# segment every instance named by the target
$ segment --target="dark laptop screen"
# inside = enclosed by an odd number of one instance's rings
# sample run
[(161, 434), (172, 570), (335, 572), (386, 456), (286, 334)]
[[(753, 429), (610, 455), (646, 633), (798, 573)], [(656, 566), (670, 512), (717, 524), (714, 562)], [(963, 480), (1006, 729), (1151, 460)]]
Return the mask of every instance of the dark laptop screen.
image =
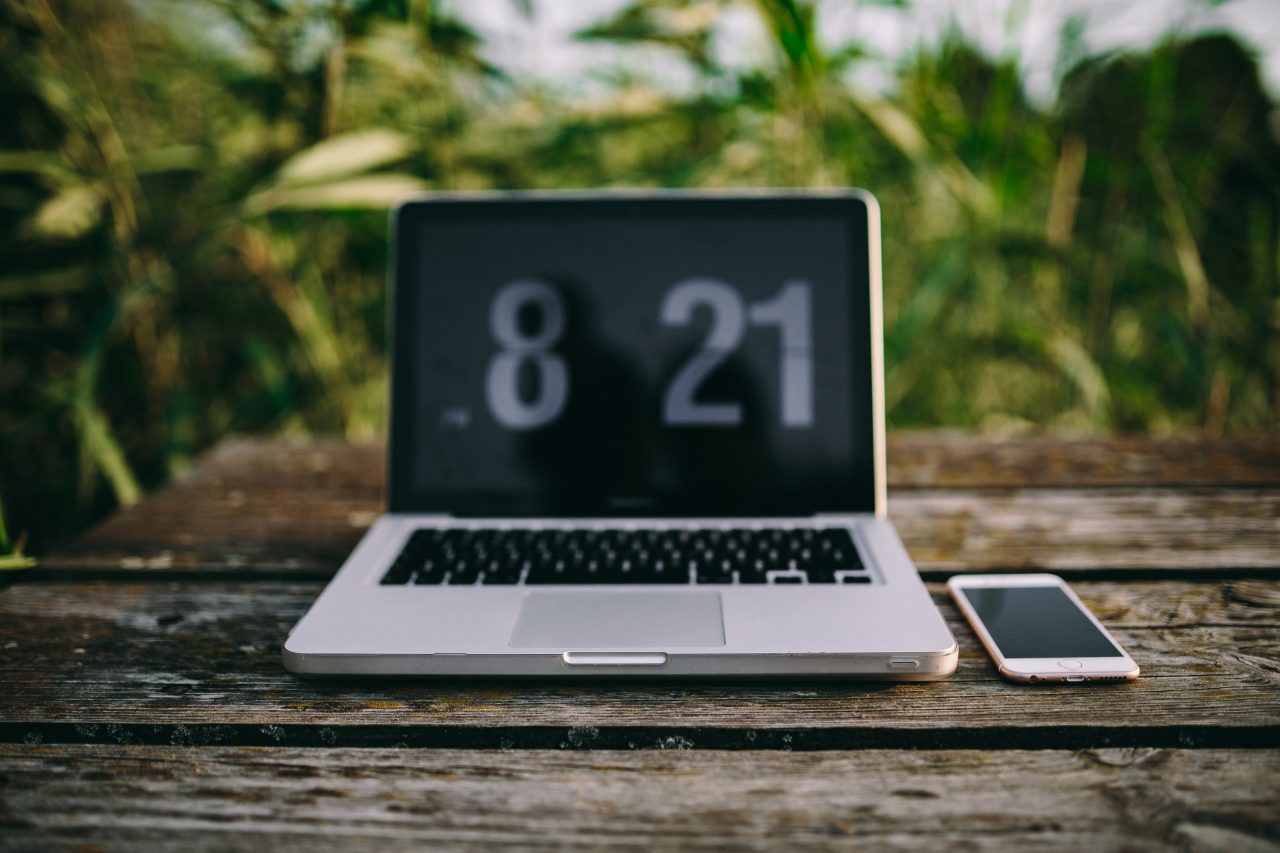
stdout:
[(867, 210), (857, 198), (708, 198), (659, 195), (651, 198), (431, 200), (406, 204), (397, 217), (391, 510), (469, 514), (682, 515), (802, 514), (823, 511), (870, 511), (873, 503)]

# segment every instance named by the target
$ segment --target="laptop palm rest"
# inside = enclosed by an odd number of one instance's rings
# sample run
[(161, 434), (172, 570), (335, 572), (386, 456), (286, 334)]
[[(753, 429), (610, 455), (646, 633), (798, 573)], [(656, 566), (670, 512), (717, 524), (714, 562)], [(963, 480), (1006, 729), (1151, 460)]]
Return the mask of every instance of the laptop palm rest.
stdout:
[(670, 647), (721, 646), (725, 645), (721, 601), (719, 593), (609, 592), (566, 592), (532, 592), (524, 598), (509, 644), (513, 648), (554, 648), (560, 650), (618, 649), (623, 648), (666, 649)]

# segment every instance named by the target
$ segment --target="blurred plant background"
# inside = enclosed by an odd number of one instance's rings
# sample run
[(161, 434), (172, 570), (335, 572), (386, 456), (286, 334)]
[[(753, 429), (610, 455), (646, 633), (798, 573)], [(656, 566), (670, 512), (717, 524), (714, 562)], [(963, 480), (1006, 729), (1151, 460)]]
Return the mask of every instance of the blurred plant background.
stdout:
[[(610, 187), (863, 186), (877, 193), (884, 210), (889, 424), (991, 431), (1275, 431), (1280, 418), (1280, 113), (1251, 50), (1230, 33), (1177, 28), (1143, 49), (1088, 51), (1080, 16), (1061, 27), (1051, 96), (1031, 98), (1016, 53), (981, 50), (957, 26), (894, 57), (879, 52), (873, 32), (832, 44), (822, 33), (829, 6), (806, 0), (618, 0), (573, 36), (578, 45), (608, 46), (614, 58), (572, 84), (504, 70), (462, 8), (416, 0), (0, 0), (0, 514), (0, 560), (22, 565), (22, 550), (41, 552), (183, 470), (196, 453), (229, 433), (326, 433), (367, 440), (383, 435), (386, 417), (384, 285), (388, 205), (418, 189)], [(760, 35), (754, 60), (726, 62), (743, 22)], [(511, 0), (504, 14), (534, 22), (551, 4)], [(1014, 2), (1003, 26), (1025, 26), (1029, 4)]]

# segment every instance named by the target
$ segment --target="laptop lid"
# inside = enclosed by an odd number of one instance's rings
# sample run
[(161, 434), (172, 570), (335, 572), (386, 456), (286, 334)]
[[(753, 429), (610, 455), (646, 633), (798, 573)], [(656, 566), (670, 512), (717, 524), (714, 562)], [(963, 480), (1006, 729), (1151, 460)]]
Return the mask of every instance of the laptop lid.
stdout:
[(489, 516), (785, 516), (876, 511), (883, 506), (878, 221), (874, 200), (865, 193), (723, 195), (671, 192), (639, 195), (510, 194), (439, 196), (409, 201), (397, 209), (394, 223), (390, 511)]

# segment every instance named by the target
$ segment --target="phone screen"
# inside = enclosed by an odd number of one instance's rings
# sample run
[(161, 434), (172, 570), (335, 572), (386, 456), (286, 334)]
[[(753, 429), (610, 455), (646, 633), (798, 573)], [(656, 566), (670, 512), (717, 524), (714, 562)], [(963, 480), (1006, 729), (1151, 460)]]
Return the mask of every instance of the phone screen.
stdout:
[(1061, 588), (1054, 586), (1019, 586), (1015, 587), (962, 587), (961, 592), (973, 607), (1003, 656), (1007, 658), (1069, 658), (1122, 656), (1122, 652), (1099, 630)]

